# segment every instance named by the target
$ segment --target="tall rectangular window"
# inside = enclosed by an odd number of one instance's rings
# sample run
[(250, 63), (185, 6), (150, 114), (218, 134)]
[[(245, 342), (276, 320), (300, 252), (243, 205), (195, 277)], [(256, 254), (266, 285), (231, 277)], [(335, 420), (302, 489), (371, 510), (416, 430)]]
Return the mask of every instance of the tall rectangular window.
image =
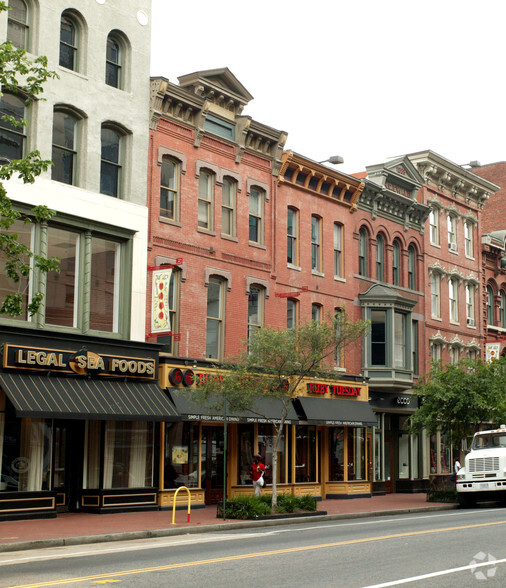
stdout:
[(363, 227), (359, 231), (359, 275), (363, 276), (367, 276), (367, 258), (368, 240), (368, 236), (366, 231)]
[(464, 221), (464, 228), (465, 250), (465, 255), (472, 258), (474, 255), (473, 223), (469, 221)]
[(378, 235), (376, 242), (376, 276), (377, 280), (382, 281), (384, 280), (384, 240), (382, 235)]
[(65, 13), (61, 18), (60, 31), (60, 47), (59, 64), (62, 66), (74, 71), (78, 71), (78, 27), (73, 17)]
[(408, 288), (412, 290), (416, 290), (416, 252), (413, 246), (408, 247)]
[(468, 326), (475, 326), (475, 311), (474, 307), (475, 305), (474, 301), (475, 295), (475, 286), (472, 284), (466, 284), (466, 317)]
[(442, 345), (439, 343), (433, 343), (431, 349), (431, 357), (432, 361), (440, 361), (442, 358)]
[(249, 241), (254, 243), (263, 244), (264, 242), (264, 206), (265, 194), (262, 190), (252, 187), (250, 191), (249, 204)]
[(121, 195), (123, 147), (123, 138), (119, 132), (112, 128), (102, 126), (101, 134), (101, 162), (100, 193), (107, 195), (117, 197)]
[(494, 318), (494, 293), (491, 287), (487, 285), (486, 292), (486, 307), (487, 319), (488, 325), (495, 325)]
[(412, 369), (414, 374), (419, 374), (418, 345), (418, 321), (414, 320), (412, 322), (411, 341), (412, 363)]
[(441, 283), (441, 275), (433, 273), (430, 277), (431, 295), (431, 313), (432, 317), (439, 318), (441, 317), (440, 291)]
[(500, 308), (499, 306), (500, 314), (500, 325), (502, 328), (506, 328), (506, 293), (504, 290), (500, 290), (499, 294), (500, 302)]
[(76, 137), (77, 119), (70, 113), (55, 110), (53, 118), (53, 139), (52, 155), (53, 165), (51, 169), (52, 179), (58, 181), (68, 184), (75, 184), (77, 152), (76, 143)]
[(69, 327), (77, 327), (78, 267), (76, 263), (79, 250), (79, 237), (77, 233), (54, 227), (48, 227), (48, 257), (60, 257), (60, 272), (52, 271), (47, 274), (46, 297), (46, 315), (45, 320), (47, 324)]
[(213, 230), (213, 224), (214, 217), (212, 208), (214, 201), (214, 176), (209, 172), (205, 170), (201, 170), (199, 175), (198, 200), (198, 227), (204, 229)]
[(28, 35), (29, 31), (28, 22), (28, 11), (26, 3), (22, 0), (9, 0), (8, 22), (7, 33), (7, 40), (13, 43), (14, 46), (20, 49), (28, 50)]
[(435, 245), (439, 245), (439, 214), (438, 210), (431, 209), (429, 216), (430, 234), (430, 240), (431, 244)]
[(118, 332), (119, 271), (119, 255), (120, 249), (118, 243), (103, 238), (93, 237), (91, 247), (91, 284), (90, 307), (90, 329), (109, 332)]
[[(25, 118), (25, 104), (23, 98), (5, 92), (0, 98), (0, 157), (5, 158), (8, 160), (22, 159), (24, 155), (26, 138), (24, 127), (12, 123), (19, 122)], [(3, 120), (3, 117), (11, 117), (12, 122), (8, 120)]]
[(318, 217), (313, 215), (311, 218), (311, 246), (312, 266), (312, 270), (319, 272), (323, 271), (322, 270), (321, 257), (321, 219)]
[(342, 278), (343, 276), (343, 226), (338, 223), (334, 223), (334, 276)]
[(287, 210), (287, 263), (293, 265), (298, 265), (297, 237), (298, 227), (298, 211), (290, 207)]
[[(168, 298), (168, 311), (170, 319), (170, 324), (172, 333), (175, 334), (179, 332), (179, 300), (180, 278), (180, 270), (173, 270), (170, 278)], [(173, 355), (177, 353), (177, 342), (173, 336), (162, 336), (157, 337), (157, 342), (164, 345), (163, 351)]]
[(237, 183), (229, 178), (224, 178), (222, 190), (222, 217), (221, 228), (222, 234), (233, 237), (236, 235), (236, 191)]
[(224, 282), (217, 277), (210, 277), (208, 287), (207, 308), (206, 345), (206, 357), (214, 359), (222, 359), (223, 355), (223, 344), (224, 326), (223, 322), (224, 312)]
[(312, 304), (312, 317), (311, 317), (313, 322), (320, 323), (321, 321), (322, 312), (322, 308), (320, 304)]
[(394, 285), (400, 285), (400, 280), (401, 270), (400, 263), (401, 265), (400, 254), (400, 245), (397, 240), (393, 242), (392, 259), (392, 280)]
[(449, 288), (450, 320), (453, 322), (458, 322), (458, 284), (455, 279), (451, 278), (449, 282)]
[(250, 340), (258, 330), (262, 328), (264, 320), (264, 309), (265, 289), (257, 286), (251, 286), (248, 295), (248, 340)]
[(387, 361), (386, 352), (386, 311), (380, 310), (372, 310), (371, 313), (371, 365), (376, 366), (385, 366)]
[(447, 217), (448, 237), (448, 241), (449, 249), (453, 251), (457, 251), (457, 241), (456, 222), (456, 218), (452, 215), (448, 215)]
[(178, 220), (179, 214), (179, 198), (180, 166), (178, 161), (163, 156), (161, 167), (160, 198), (160, 215), (171, 220)]
[(293, 299), (287, 299), (287, 329), (294, 328), (297, 323), (297, 301)]
[(406, 315), (402, 313), (396, 312), (394, 314), (394, 366), (397, 367), (402, 368), (406, 367), (406, 329), (405, 327)]

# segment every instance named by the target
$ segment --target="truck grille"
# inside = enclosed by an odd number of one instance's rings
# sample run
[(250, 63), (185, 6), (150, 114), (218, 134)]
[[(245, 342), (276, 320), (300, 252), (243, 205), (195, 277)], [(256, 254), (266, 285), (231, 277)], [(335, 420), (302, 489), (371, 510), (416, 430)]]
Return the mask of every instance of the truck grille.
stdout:
[(469, 473), (477, 472), (475, 473), (497, 470), (499, 469), (499, 456), (495, 457), (490, 457), (469, 459)]

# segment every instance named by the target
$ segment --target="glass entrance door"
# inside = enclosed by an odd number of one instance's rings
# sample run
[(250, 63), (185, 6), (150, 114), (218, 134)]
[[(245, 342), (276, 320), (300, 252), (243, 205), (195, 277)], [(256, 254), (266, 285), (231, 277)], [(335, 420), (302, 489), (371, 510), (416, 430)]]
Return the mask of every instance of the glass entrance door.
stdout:
[(52, 488), (56, 493), (56, 505), (58, 511), (73, 511), (78, 510), (79, 492), (82, 487), (82, 481), (84, 438), (84, 421), (75, 421), (55, 420), (53, 424), (53, 465)]
[(202, 487), (205, 491), (205, 504), (218, 504), (223, 498), (224, 450), (224, 432), (222, 427), (218, 427), (202, 426), (202, 432), (201, 455), (201, 479)]

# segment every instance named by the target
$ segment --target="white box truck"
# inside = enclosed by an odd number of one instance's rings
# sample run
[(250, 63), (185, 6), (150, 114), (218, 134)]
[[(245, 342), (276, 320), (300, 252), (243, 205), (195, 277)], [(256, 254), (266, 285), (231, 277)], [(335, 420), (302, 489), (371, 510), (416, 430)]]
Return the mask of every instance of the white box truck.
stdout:
[(500, 501), (506, 504), (506, 425), (501, 425), (499, 429), (478, 432), (474, 436), (470, 452), (465, 456), (465, 464), (457, 474), (456, 485), (459, 502), (462, 507), (473, 507), (477, 501)]

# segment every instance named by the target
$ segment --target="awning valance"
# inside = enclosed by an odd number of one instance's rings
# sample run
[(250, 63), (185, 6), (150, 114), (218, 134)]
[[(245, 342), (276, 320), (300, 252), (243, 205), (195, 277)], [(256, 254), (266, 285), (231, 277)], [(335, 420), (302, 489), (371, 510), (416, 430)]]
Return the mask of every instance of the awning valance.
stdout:
[(310, 424), (315, 424), (345, 426), (357, 426), (362, 427), (373, 426), (377, 424), (377, 419), (368, 402), (355, 400), (348, 400), (336, 398), (321, 398), (299, 397), (294, 401), (299, 418)]
[[(264, 397), (258, 397), (254, 401), (250, 409), (239, 412), (227, 411), (227, 421), (231, 422), (246, 423), (278, 423), (281, 419), (282, 403), (279, 399)], [(208, 408), (217, 402), (210, 400), (207, 406), (199, 404), (193, 400), (188, 392), (181, 391), (180, 389), (170, 389), (170, 395), (178, 412), (181, 416), (183, 420), (215, 422), (224, 422), (224, 415), (221, 409)], [(288, 406), (288, 412), (285, 424), (298, 424), (299, 419), (291, 403)]]
[(175, 421), (181, 420), (173, 405), (164, 391), (156, 382), (134, 382), (122, 380), (110, 380), (71, 378), (11, 373), (0, 373), (0, 383), (7, 396), (14, 406), (17, 416), (31, 418), (56, 418), (98, 420)]

